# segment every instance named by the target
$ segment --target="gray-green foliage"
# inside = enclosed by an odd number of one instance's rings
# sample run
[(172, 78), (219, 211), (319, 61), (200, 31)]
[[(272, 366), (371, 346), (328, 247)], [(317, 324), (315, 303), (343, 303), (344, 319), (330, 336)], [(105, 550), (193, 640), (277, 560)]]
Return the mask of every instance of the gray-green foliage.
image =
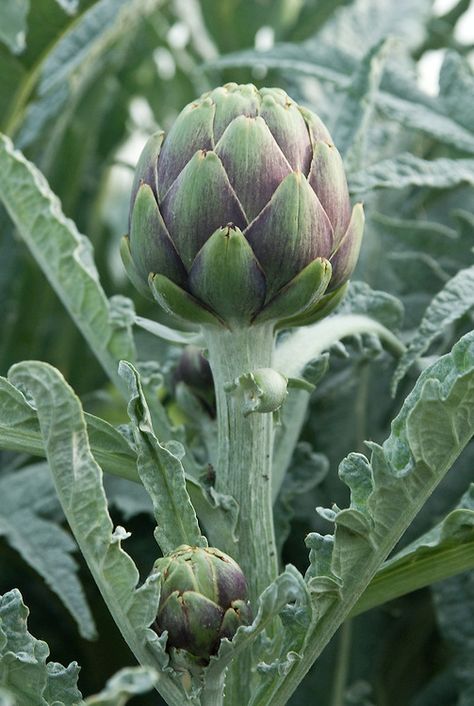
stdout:
[(143, 667), (123, 669), (108, 681), (104, 690), (98, 694), (90, 697), (84, 702), (78, 687), (79, 665), (74, 661), (66, 667), (57, 662), (48, 661), (49, 649), (45, 642), (37, 639), (28, 631), (27, 620), (29, 612), (22, 599), (20, 592), (15, 589), (0, 597), (0, 703), (4, 706), (61, 706), (125, 706), (131, 696), (149, 691), (156, 684), (157, 675), (152, 669)]
[(71, 705), (82, 703), (82, 696), (77, 687), (79, 668), (73, 661), (67, 668), (56, 662), (48, 662), (49, 649), (46, 643), (33, 637), (28, 631), (27, 626), (28, 609), (23, 602), (20, 592), (15, 589), (0, 597), (0, 684), (6, 691), (10, 691), (18, 702), (27, 706), (46, 706), (58, 703)]
[(9, 474), (0, 479), (0, 495), (2, 502), (0, 510), (0, 533), (28, 564), (34, 568), (64, 603), (76, 620), (81, 634), (90, 640), (96, 637), (94, 622), (81, 585), (77, 577), (77, 564), (72, 555), (76, 548), (74, 541), (57, 523), (57, 506), (47, 464), (35, 464), (14, 473), (14, 484)]
[[(107, 601), (137, 653), (163, 672), (158, 685), (172, 704), (196, 700), (203, 683), (183, 684), (168, 664), (162, 641), (148, 630), (158, 598), (153, 575), (138, 589), (137, 564), (144, 580), (157, 554), (151, 518), (159, 525), (155, 535), (163, 550), (183, 541), (233, 544), (238, 509), (234, 500), (213, 489), (215, 419), (188, 388), (173, 390), (172, 371), (178, 347), (196, 334), (169, 332), (167, 321), (126, 287), (114, 253), (127, 226), (126, 212), (136, 147), (121, 152), (123, 143), (169, 125), (179, 110), (203, 91), (231, 79), (281, 86), (324, 118), (345, 159), (354, 200), (363, 199), (368, 222), (358, 272), (344, 303), (328, 320), (282, 336), (273, 364), (283, 372), (315, 382), (315, 392), (292, 388), (277, 429), (273, 485), (279, 545), (285, 563), (294, 563), (263, 596), (257, 619), (208, 666), (206, 699), (218, 688), (226, 663), (252, 654), (259, 665), (248, 685), (254, 704), (283, 703), (344, 614), (357, 615), (351, 635), (327, 648), (289, 703), (405, 703), (416, 706), (472, 703), (472, 572), (435, 584), (433, 607), (424, 593), (398, 599), (397, 612), (367, 609), (473, 566), (472, 489), (454, 506), (472, 478), (473, 449), (471, 444), (427, 501), (393, 555), (382, 563), (402, 528), (469, 438), (472, 415), (472, 341), (470, 335), (440, 360), (472, 326), (472, 263), (474, 140), (472, 55), (453, 30), (470, 3), (461, 0), (442, 18), (434, 16), (431, 2), (376, 0), (238, 2), (136, 0), (5, 0), (0, 6), (0, 178), (0, 295), (3, 305), (0, 344), (0, 374), (25, 357), (52, 362), (77, 389), (77, 397), (52, 367), (23, 363), (0, 381), (0, 587), (3, 623), (16, 619), (22, 642), (12, 648), (13, 629), (0, 644), (0, 704), (75, 703), (77, 668), (47, 664), (47, 647), (27, 634), (25, 609), (18, 594), (7, 593), (27, 561), (73, 614), (83, 635), (92, 637), (94, 624), (77, 577), (78, 561), (45, 465), (36, 465), (31, 457), (47, 457), (68, 519)], [(117, 675), (101, 694), (85, 703), (115, 705), (154, 685), (155, 673), (147, 670)], [(433, 48), (444, 50), (437, 95), (430, 95), (417, 83), (418, 60)], [(128, 542), (136, 563), (119, 547), (127, 532), (115, 528), (107, 514), (101, 470), (113, 512), (136, 530)], [(252, 48), (256, 30), (271, 25), (278, 43), (263, 52)], [(126, 415), (129, 387), (117, 372), (120, 359), (130, 361), (142, 375), (127, 367), (135, 392)], [(397, 634), (401, 623), (417, 641), (418, 651), (411, 660)], [(453, 659), (436, 665), (424, 655), (445, 652), (448, 645)], [(307, 555), (302, 539), (309, 533), (312, 563), (304, 585)], [(34, 593), (28, 601), (40, 621), (41, 602)], [(271, 615), (277, 613), (285, 628), (272, 633)], [(6, 543), (22, 561), (13, 564), (3, 552)], [(146, 99), (152, 117), (137, 106), (135, 98)], [(236, 701), (239, 685), (228, 681), (227, 691)], [(87, 587), (88, 601), (96, 618), (94, 591)], [(114, 654), (118, 637), (110, 635), (105, 644)], [(162, 469), (158, 482), (149, 471), (155, 462)], [(366, 438), (372, 441), (370, 462), (364, 455)], [(335, 523), (335, 540), (329, 537), (327, 519)], [(71, 633), (71, 651), (81, 650)], [(428, 632), (436, 619), (439, 632)]]

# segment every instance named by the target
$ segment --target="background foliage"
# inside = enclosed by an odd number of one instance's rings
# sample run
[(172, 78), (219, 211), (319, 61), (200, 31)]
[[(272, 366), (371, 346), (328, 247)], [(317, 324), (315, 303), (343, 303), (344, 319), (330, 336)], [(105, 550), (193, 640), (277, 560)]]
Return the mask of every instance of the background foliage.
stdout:
[[(469, 10), (469, 2), (460, 0), (441, 17), (430, 0), (335, 0), (168, 0), (4, 0), (0, 9), (0, 129), (42, 171), (76, 228), (66, 221), (51, 226), (46, 214), (50, 206), (45, 190), (41, 204), (19, 163), (0, 195), (6, 206), (20, 193), (26, 207), (34, 201), (44, 218), (16, 223), (0, 208), (0, 298), (3, 312), (0, 345), (0, 375), (22, 359), (43, 359), (59, 369), (80, 397), (85, 411), (119, 425), (129, 421), (113, 362), (121, 357), (137, 361), (154, 384), (155, 415), (160, 416), (164, 438), (195, 438), (194, 398), (182, 389), (174, 394), (171, 375), (180, 351), (137, 327), (131, 335), (134, 306), (141, 317), (156, 318), (157, 308), (137, 295), (126, 280), (118, 256), (118, 241), (127, 228), (128, 197), (135, 162), (146, 137), (159, 126), (167, 129), (184, 104), (209, 88), (230, 80), (280, 86), (322, 116), (344, 158), (354, 199), (364, 199), (368, 222), (357, 280), (344, 307), (369, 314), (400, 336), (408, 348), (399, 361), (373, 336), (353, 337), (331, 348), (327, 370), (313, 395), (302, 438), (275, 507), (284, 559), (304, 571), (308, 560), (303, 538), (311, 531), (329, 532), (327, 522), (313, 511), (316, 506), (345, 505), (347, 488), (337, 478), (338, 463), (351, 451), (365, 451), (364, 440), (382, 442), (390, 433), (390, 423), (423, 367), (451, 349), (454, 342), (472, 327), (474, 266), (472, 257), (474, 214), (474, 83), (471, 46), (460, 43), (455, 29)], [(466, 573), (359, 615), (341, 629), (290, 704), (452, 706), (473, 703), (474, 587), (471, 573)], [(31, 610), (30, 633), (48, 642), (53, 660), (66, 664), (76, 659), (82, 667), (79, 684), (84, 695), (97, 692), (117, 669), (133, 663), (67, 531), (46, 465), (33, 455), (34, 445), (0, 452), (0, 595), (17, 586)], [(113, 520), (133, 533), (126, 545), (141, 570), (148, 571), (156, 557), (151, 506), (139, 487), (112, 476), (106, 482)], [(473, 477), (474, 448), (470, 445), (401, 540), (406, 545), (437, 524), (459, 503)], [(433, 50), (442, 61), (437, 96), (420, 89), (418, 78)], [(10, 389), (1, 387), (0, 412), (27, 414)], [(128, 452), (111, 430), (106, 430), (118, 465)], [(86, 310), (103, 319), (103, 340), (96, 340)], [(156, 695), (141, 695), (133, 703), (156, 704)], [(474, 512), (472, 492), (462, 499), (466, 512)], [(462, 525), (472, 543), (473, 524), (463, 515)], [(7, 147), (0, 152), (0, 170), (8, 170)], [(54, 290), (59, 286), (75, 295), (60, 301)], [(108, 298), (98, 295), (92, 283), (99, 277)], [(88, 421), (97, 435), (106, 433), (91, 417)], [(82, 263), (80, 275), (66, 264), (73, 260)], [(322, 371), (320, 358), (307, 377)], [(68, 276), (78, 277), (68, 290)]]

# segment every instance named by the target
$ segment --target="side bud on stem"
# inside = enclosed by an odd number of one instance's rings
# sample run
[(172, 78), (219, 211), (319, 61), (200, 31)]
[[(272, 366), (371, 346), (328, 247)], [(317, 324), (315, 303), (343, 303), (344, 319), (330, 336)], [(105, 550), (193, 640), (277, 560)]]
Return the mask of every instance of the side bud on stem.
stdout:
[(237, 563), (226, 554), (214, 548), (200, 548), (183, 545), (168, 556), (158, 559), (154, 568), (161, 573), (161, 593), (158, 614), (153, 627), (158, 634), (168, 633), (167, 648), (185, 650), (201, 664), (205, 666), (211, 656), (216, 654), (223, 638), (232, 639), (239, 626), (249, 624), (252, 618), (250, 605), (247, 599), (247, 583), (242, 571)]
[(226, 392), (233, 394), (241, 400), (242, 411), (245, 417), (252, 413), (268, 413), (277, 412), (282, 405), (287, 395), (287, 378), (275, 370), (268, 368), (262, 368), (242, 375), (234, 381), (225, 386)]

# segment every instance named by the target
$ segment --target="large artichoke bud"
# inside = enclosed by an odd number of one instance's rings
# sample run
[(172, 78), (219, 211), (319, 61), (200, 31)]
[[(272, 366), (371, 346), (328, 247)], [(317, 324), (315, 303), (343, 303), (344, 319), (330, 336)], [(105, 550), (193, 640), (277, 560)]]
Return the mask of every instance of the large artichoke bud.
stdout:
[(138, 162), (132, 194), (129, 238), (124, 240), (121, 252), (131, 280), (143, 291), (150, 286), (155, 297), (168, 312), (197, 323), (239, 325), (268, 320), (306, 323), (326, 311), (328, 301), (335, 301), (352, 272), (358, 256), (363, 228), (363, 208), (357, 203), (352, 212), (342, 160), (323, 122), (313, 113), (297, 105), (284, 91), (276, 88), (257, 89), (252, 85), (227, 84), (206, 94), (183, 109), (166, 138), (161, 131), (149, 139)]
[(224, 553), (214, 548), (201, 548), (182, 545), (169, 555), (157, 560), (155, 567), (161, 574), (161, 593), (158, 613), (154, 627), (158, 634), (168, 631), (167, 648), (183, 649), (205, 662), (217, 651), (222, 638), (232, 639), (238, 627), (249, 623), (251, 619), (251, 612), (247, 597), (247, 584), (241, 569), (233, 559)]

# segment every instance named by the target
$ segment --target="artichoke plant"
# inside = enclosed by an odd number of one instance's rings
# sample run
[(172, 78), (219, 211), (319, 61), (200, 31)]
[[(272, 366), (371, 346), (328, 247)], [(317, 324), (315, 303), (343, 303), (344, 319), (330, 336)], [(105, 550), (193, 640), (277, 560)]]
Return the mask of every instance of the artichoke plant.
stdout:
[(247, 586), (245, 578), (238, 564), (226, 554), (214, 548), (201, 548), (182, 545), (169, 555), (157, 560), (154, 567), (161, 573), (161, 593), (158, 613), (154, 627), (158, 634), (168, 633), (167, 648), (183, 649), (204, 663), (217, 652), (220, 642), (224, 638), (232, 639), (238, 627), (249, 623), (251, 619), (251, 612), (247, 597)]
[(139, 159), (132, 192), (129, 237), (123, 241), (122, 256), (131, 280), (146, 294), (149, 290), (168, 312), (196, 323), (223, 324), (229, 328), (267, 321), (307, 323), (325, 313), (330, 303), (338, 300), (355, 265), (363, 232), (363, 211), (360, 203), (351, 209), (343, 162), (323, 122), (313, 113), (295, 104), (281, 88), (256, 88), (252, 85), (228, 84), (207, 93), (184, 108), (166, 137), (162, 131), (150, 137)]

